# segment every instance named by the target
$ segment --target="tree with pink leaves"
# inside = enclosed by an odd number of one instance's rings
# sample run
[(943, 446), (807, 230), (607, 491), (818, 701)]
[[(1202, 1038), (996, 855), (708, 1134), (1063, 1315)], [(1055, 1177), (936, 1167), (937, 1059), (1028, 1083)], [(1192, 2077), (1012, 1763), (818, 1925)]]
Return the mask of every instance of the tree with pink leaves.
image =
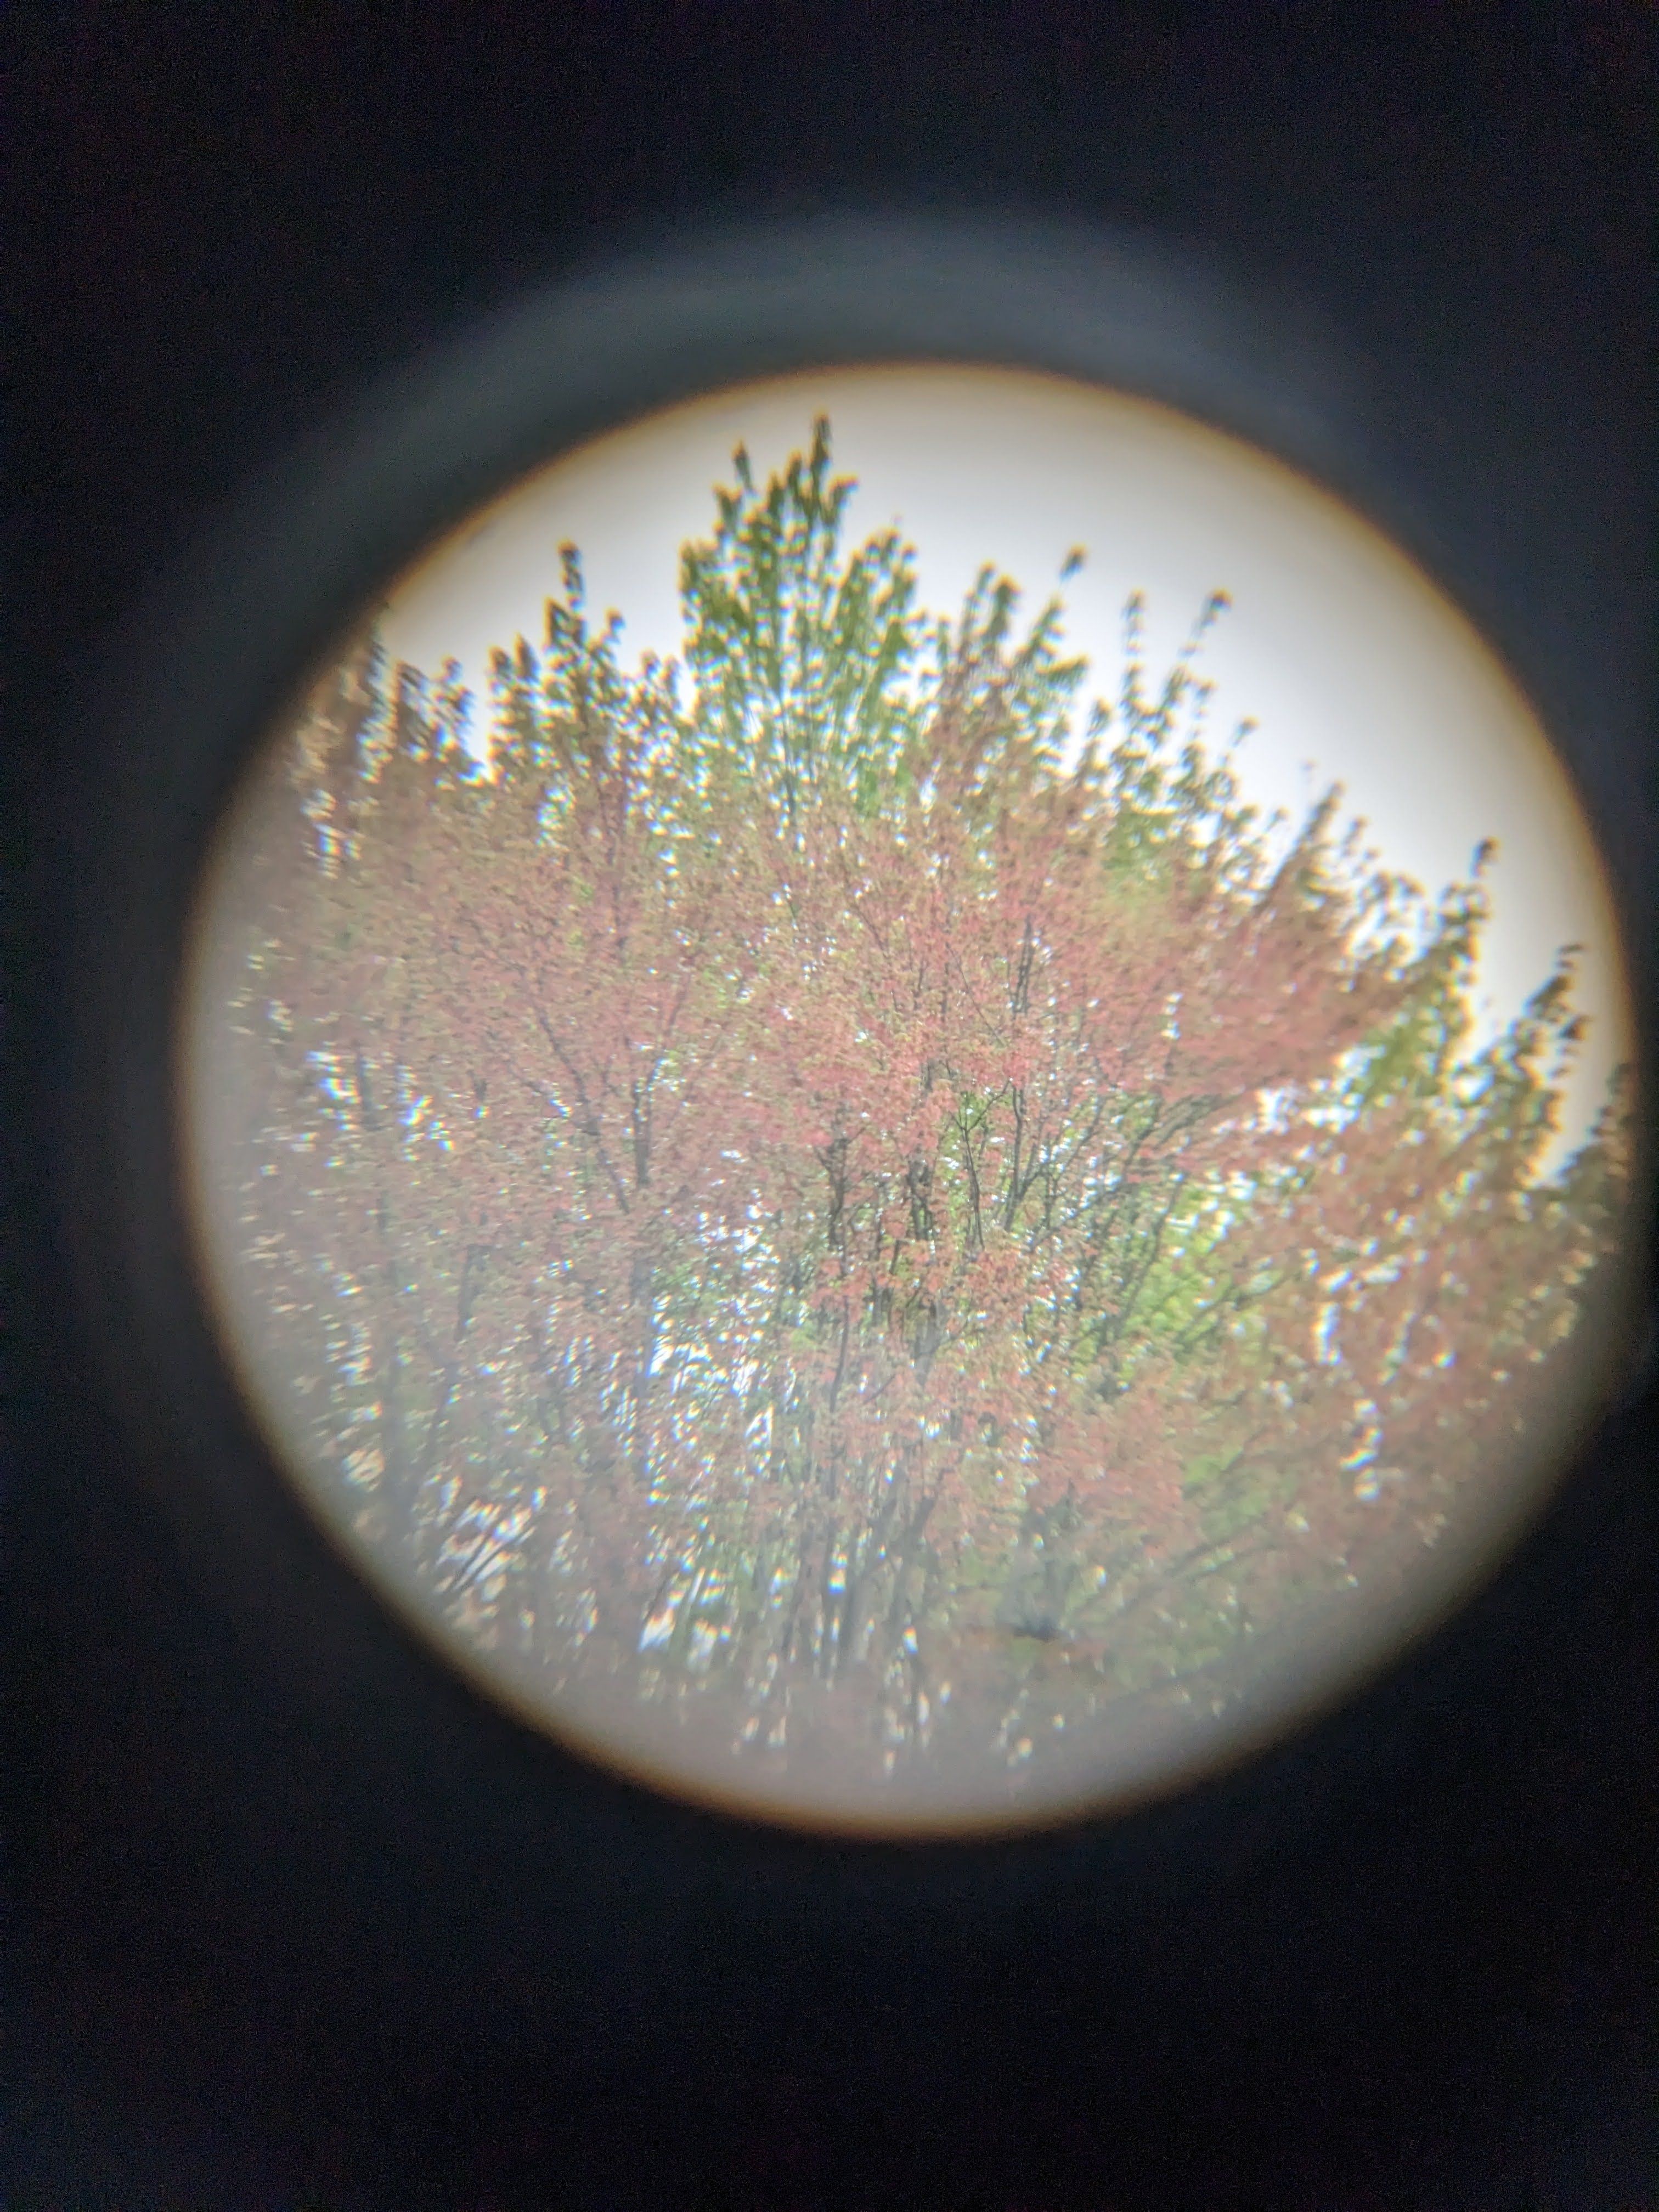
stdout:
[(1261, 821), (1206, 736), (1201, 651), (1218, 592), (1162, 685), (1148, 691), (1133, 603), (1117, 697), (1085, 716), (1055, 598), (1022, 629), (1015, 586), (988, 568), (953, 623), (918, 609), (911, 554), (894, 533), (849, 550), (823, 424), (808, 452), (761, 486), (741, 451), (709, 540), (683, 550), (684, 653), (626, 670), (616, 621), (592, 627), (570, 549), (542, 638), (496, 653), (489, 749), (477, 752), (453, 665), (433, 684), (362, 640), (320, 680), (264, 773), (238, 896), (246, 957), (222, 1050), (238, 1176), (236, 1271), (282, 1400), (277, 1427), (370, 1552), (473, 1644), (561, 1696), (653, 1700), (771, 1769), (828, 1757), (879, 1774), (937, 1759), (1029, 1761), (1038, 1704), (1050, 1729), (1228, 1666), (1248, 1641), (1431, 1546), (1563, 1389), (1577, 1323), (1619, 1242), (1630, 1143), (1627, 1085), (1565, 1170), (1542, 1173), (1563, 1070), (1578, 1040), (1569, 957), (1496, 1042), (1470, 1048), (1469, 985), (1486, 908), (1485, 857), (1433, 907), (1340, 833), (1334, 793), (1297, 826)]

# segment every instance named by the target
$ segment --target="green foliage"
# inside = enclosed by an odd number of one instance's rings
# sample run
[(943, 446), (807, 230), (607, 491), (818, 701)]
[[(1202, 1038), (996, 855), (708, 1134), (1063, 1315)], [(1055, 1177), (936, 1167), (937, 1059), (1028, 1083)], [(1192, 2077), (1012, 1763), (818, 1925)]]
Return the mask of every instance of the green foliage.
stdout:
[(896, 531), (880, 534), (843, 559), (840, 537), (852, 479), (830, 477), (829, 424), (816, 424), (811, 451), (758, 490), (744, 449), (735, 454), (738, 487), (717, 494), (719, 520), (713, 539), (684, 547), (680, 558), (686, 665), (695, 685), (695, 706), (681, 741), (681, 760), (690, 774), (714, 779), (735, 772), (775, 787), (793, 811), (805, 787), (826, 773), (850, 779), (863, 804), (873, 805), (883, 784), (900, 773), (920, 726), (917, 702), (907, 684), (921, 643), (913, 557)]

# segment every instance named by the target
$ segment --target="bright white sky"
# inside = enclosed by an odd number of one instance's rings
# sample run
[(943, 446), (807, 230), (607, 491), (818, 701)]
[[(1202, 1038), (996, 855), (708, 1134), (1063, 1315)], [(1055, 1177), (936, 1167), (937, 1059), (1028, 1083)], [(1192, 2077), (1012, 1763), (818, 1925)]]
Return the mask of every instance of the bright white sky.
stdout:
[(1385, 865), (1434, 891), (1467, 872), (1475, 843), (1496, 836), (1492, 923), (1479, 982), (1490, 1021), (1505, 1021), (1547, 973), (1562, 943), (1584, 944), (1578, 1000), (1592, 1019), (1589, 1045), (1565, 1104), (1564, 1138), (1577, 1138), (1599, 1103), (1607, 1071), (1630, 1052), (1629, 1017), (1606, 884), (1582, 814), (1526, 701), (1478, 635), (1406, 558), (1337, 501), (1255, 450), (1157, 406), (1043, 376), (988, 370), (916, 368), (806, 374), (734, 390), (665, 412), (579, 450), (498, 501), (404, 580), (381, 617), (387, 651), (431, 672), (453, 654), (474, 694), (477, 726), (488, 727), (488, 651), (523, 634), (538, 644), (562, 541), (581, 549), (592, 613), (621, 612), (630, 653), (678, 651), (678, 552), (683, 540), (713, 532), (714, 483), (732, 483), (732, 448), (747, 445), (758, 481), (809, 443), (815, 415), (830, 417), (835, 472), (858, 479), (848, 514), (852, 542), (896, 523), (915, 550), (921, 605), (953, 617), (981, 564), (991, 562), (1024, 587), (1028, 615), (1048, 596), (1072, 547), (1086, 548), (1087, 564), (1063, 586), (1068, 647), (1091, 662), (1085, 696), (1115, 697), (1121, 669), (1121, 609), (1132, 589), (1145, 592), (1146, 688), (1156, 688), (1209, 592), (1224, 588), (1234, 603), (1210, 633), (1200, 666), (1216, 685), (1208, 727), (1218, 744), (1246, 718), (1258, 725), (1235, 761), (1248, 796), (1297, 816), (1334, 780)]

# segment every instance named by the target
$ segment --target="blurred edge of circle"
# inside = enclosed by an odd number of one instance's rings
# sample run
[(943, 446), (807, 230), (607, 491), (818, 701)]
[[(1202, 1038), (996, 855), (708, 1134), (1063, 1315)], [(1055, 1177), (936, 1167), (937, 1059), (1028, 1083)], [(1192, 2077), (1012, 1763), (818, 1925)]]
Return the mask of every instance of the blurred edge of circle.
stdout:
[[(188, 1456), (162, 1479), (187, 1546), (234, 1605), (295, 1620), (349, 1605), (337, 1559), (325, 1577), (328, 1595), (294, 1601), (293, 1567), (313, 1549), (280, 1486), (227, 1478), (264, 1462), (200, 1315), (175, 1208), (171, 1084), (157, 1048), (187, 900), (204, 852), (202, 788), (224, 794), (303, 668), (317, 665), (345, 605), (369, 604), (392, 575), (535, 466), (621, 422), (758, 372), (905, 357), (1013, 362), (1142, 393), (1219, 423), (1375, 511), (1390, 494), (1358, 386), (1298, 331), (1275, 346), (1269, 317), (1196, 267), (1185, 270), (1144, 244), (1122, 249), (1079, 234), (889, 222), (728, 238), (593, 274), (493, 322), (384, 388), (332, 443), (279, 470), (175, 588), (113, 730), (154, 773), (137, 781), (139, 817), (104, 855), (121, 926), (81, 1048), (107, 1130), (115, 1098), (124, 1101), (110, 1151), (85, 1147), (76, 1166), (81, 1256), (130, 1407), (153, 1406), (159, 1389)], [(208, 667), (233, 678), (216, 696), (200, 688)], [(347, 1641), (374, 1636), (372, 1606)], [(114, 1230), (115, 1266), (100, 1239)]]

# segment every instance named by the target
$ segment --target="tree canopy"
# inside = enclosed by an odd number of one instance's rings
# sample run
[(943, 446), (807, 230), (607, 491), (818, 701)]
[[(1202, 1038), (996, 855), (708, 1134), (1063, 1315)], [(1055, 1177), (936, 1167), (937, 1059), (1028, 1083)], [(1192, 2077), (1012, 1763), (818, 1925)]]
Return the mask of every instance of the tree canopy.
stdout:
[(953, 620), (920, 607), (913, 554), (895, 532), (851, 547), (825, 424), (763, 485), (740, 449), (708, 538), (682, 550), (683, 652), (625, 666), (617, 617), (595, 623), (568, 547), (541, 636), (495, 653), (487, 744), (476, 745), (458, 672), (391, 668), (371, 633), (330, 667), (283, 738), (240, 876), (246, 953), (222, 1048), (235, 1060), (237, 1267), (286, 1382), (276, 1425), (368, 1547), (483, 1651), (509, 1655), (558, 1701), (592, 1688), (684, 1717), (768, 1771), (826, 1757), (880, 1775), (945, 1757), (1013, 1772), (1112, 1702), (1216, 1675), (1250, 1639), (1436, 1540), (1470, 1488), (1494, 1480), (1559, 1381), (1598, 1266), (1617, 1246), (1629, 1143), (1626, 1085), (1565, 1170), (1544, 1175), (1562, 1072), (1578, 1040), (1571, 953), (1496, 1041), (1473, 1049), (1468, 988), (1487, 907), (1486, 854), (1434, 904), (1364, 854), (1331, 793), (1297, 825), (1261, 820), (1206, 732), (1202, 650), (1219, 591), (1161, 684), (1149, 684), (1133, 601), (1116, 696), (1089, 709), (1055, 596), (1024, 624), (1016, 586), (988, 566)]

